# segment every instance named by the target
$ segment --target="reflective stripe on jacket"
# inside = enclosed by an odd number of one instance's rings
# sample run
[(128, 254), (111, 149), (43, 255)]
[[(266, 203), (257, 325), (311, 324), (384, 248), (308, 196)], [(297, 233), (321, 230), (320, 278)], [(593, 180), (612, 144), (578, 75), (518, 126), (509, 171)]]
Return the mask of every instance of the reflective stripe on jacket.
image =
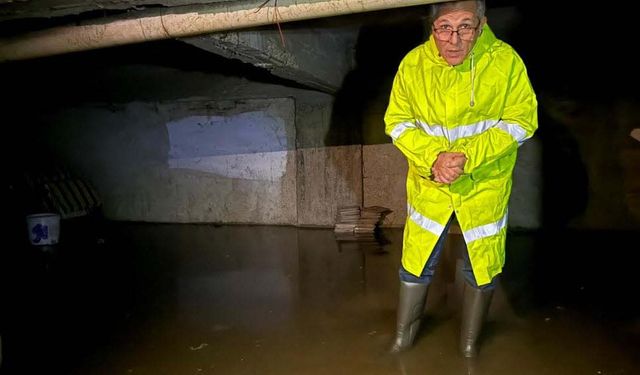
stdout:
[[(518, 146), (533, 135), (537, 128), (537, 101), (522, 60), (512, 47), (497, 39), (489, 27), (485, 25), (472, 50), (463, 63), (452, 67), (441, 57), (432, 38), (406, 55), (398, 68), (385, 117), (385, 132), (408, 159), (409, 170), (407, 177), (408, 214), (404, 232), (402, 263), (405, 269), (414, 275), (420, 275), (447, 221), (454, 211), (462, 230), (478, 285), (488, 284), (501, 271), (504, 264), (508, 201), (511, 193), (512, 173), (516, 159)], [(431, 168), (439, 153), (448, 151), (465, 153), (467, 160), (462, 176), (450, 185), (437, 183), (432, 180)]]

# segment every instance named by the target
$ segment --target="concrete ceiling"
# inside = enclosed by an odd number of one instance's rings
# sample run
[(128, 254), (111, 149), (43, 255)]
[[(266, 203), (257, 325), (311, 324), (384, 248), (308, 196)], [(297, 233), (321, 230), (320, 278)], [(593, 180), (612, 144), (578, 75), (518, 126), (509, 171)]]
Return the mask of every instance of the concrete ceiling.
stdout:
[(183, 0), (0, 0), (0, 62), (22, 60), (108, 47), (167, 39), (174, 39), (215, 54), (243, 61), (268, 70), (274, 75), (295, 81), (308, 87), (332, 93), (338, 89), (343, 78), (352, 67), (354, 45), (359, 31), (359, 24), (318, 26), (317, 22), (308, 27), (299, 23), (283, 32), (275, 24), (294, 21), (318, 19), (327, 17), (428, 4), (439, 0)]

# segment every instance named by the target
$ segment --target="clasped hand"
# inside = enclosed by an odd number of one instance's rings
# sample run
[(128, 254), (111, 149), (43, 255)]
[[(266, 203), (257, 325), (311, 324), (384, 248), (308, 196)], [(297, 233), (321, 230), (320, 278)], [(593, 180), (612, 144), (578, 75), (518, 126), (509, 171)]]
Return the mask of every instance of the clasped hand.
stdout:
[(450, 184), (460, 177), (464, 172), (464, 166), (467, 160), (466, 156), (462, 153), (458, 152), (444, 152), (439, 154), (433, 165), (432, 170), (434, 181), (446, 184)]

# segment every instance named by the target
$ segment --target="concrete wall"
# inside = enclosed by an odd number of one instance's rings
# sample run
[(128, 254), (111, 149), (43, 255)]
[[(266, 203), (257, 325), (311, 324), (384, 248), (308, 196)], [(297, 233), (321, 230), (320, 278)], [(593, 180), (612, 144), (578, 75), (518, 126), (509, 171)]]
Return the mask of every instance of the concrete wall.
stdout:
[(361, 146), (355, 145), (299, 149), (297, 154), (298, 208), (298, 225), (332, 225), (336, 223), (337, 208), (343, 206), (361, 205), (362, 199), (362, 169)]
[(133, 103), (107, 107), (89, 106), (64, 110), (51, 119), (54, 124), (49, 135), (51, 140), (65, 140), (64, 144), (53, 142), (59, 153), (69, 160), (98, 188), (104, 201), (104, 214), (111, 219), (162, 222), (219, 222), (296, 224), (295, 125), (294, 101), (290, 98), (274, 98), (239, 101), (196, 101), (161, 103)]
[(384, 224), (386, 226), (401, 227), (405, 224), (407, 208), (406, 193), (406, 177), (408, 166), (406, 159), (402, 153), (392, 144), (371, 145), (367, 145), (363, 147), (364, 170), (363, 176), (364, 194), (364, 206), (380, 206), (389, 208), (393, 211), (385, 217)]
[[(317, 92), (220, 76), (155, 67), (139, 66), (110, 71), (107, 75), (120, 84), (113, 86), (123, 94), (106, 92), (119, 100), (65, 105), (39, 113), (40, 133), (53, 155), (95, 186), (104, 201), (104, 213), (108, 219), (159, 222), (204, 222), (309, 225), (331, 226), (335, 221), (337, 207), (362, 203), (362, 188), (360, 146), (342, 146), (324, 147), (326, 134), (332, 131), (331, 109), (333, 97)], [(121, 84), (132, 77), (139, 77), (133, 93), (124, 91)], [(164, 76), (161, 83), (153, 81), (156, 76)], [(129, 100), (128, 95), (142, 100)]]

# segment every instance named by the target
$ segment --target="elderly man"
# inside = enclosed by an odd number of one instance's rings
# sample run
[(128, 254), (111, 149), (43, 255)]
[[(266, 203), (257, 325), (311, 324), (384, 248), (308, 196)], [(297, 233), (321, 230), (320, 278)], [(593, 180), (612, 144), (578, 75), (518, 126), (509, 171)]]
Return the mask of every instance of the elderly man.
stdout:
[(460, 349), (465, 358), (477, 356), (477, 340), (495, 288), (496, 278), (504, 266), (507, 223), (507, 206), (511, 192), (512, 174), (519, 146), (533, 135), (537, 128), (537, 101), (522, 60), (512, 47), (497, 39), (487, 24), (484, 1), (456, 1), (432, 5), (431, 35), (427, 42), (410, 51), (399, 65), (385, 116), (386, 133), (408, 160), (409, 168), (407, 179), (408, 217), (405, 223), (396, 336), (391, 351), (398, 352), (411, 346), (419, 326), (428, 291), (453, 215), (461, 226), (466, 245), (463, 270), (465, 282)]

